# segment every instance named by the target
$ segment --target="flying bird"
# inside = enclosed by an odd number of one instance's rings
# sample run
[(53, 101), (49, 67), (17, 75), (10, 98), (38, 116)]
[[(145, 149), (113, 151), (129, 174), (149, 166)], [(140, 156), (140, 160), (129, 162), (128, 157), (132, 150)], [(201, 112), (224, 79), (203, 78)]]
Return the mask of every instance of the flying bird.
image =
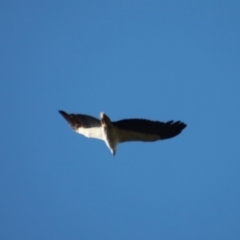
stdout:
[(60, 110), (59, 112), (69, 124), (72, 128), (76, 132), (85, 136), (89, 138), (95, 138), (104, 141), (111, 152), (114, 156), (116, 154), (117, 146), (120, 143), (131, 141), (137, 141), (150, 142), (167, 139), (177, 136), (187, 125), (180, 121), (170, 121), (166, 122), (154, 121), (143, 119), (125, 119), (117, 121), (111, 121), (109, 117), (104, 113), (100, 113), (100, 120), (88, 115), (80, 114), (69, 114), (64, 111)]

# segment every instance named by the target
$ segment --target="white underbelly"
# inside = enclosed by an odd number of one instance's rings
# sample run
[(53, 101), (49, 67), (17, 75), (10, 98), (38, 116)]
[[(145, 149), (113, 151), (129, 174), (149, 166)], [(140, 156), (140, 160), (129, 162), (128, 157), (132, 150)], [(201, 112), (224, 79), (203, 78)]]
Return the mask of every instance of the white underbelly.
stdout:
[(83, 127), (76, 130), (76, 132), (78, 132), (80, 134), (84, 135), (86, 137), (90, 138), (94, 138), (102, 140), (104, 140), (104, 138), (102, 132), (102, 128), (100, 127), (84, 128)]

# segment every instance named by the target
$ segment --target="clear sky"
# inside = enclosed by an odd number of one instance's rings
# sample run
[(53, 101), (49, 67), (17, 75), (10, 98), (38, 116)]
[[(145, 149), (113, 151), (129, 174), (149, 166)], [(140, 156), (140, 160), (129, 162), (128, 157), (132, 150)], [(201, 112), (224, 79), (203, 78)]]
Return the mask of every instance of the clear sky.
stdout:
[[(72, 239), (107, 240), (150, 239), (177, 240), (240, 239), (240, 147), (239, 142), (240, 126), (240, 2), (228, 0), (175, 1), (167, 0), (75, 1), (4, 1), (0, 5), (0, 104), (1, 110), (0, 139), (0, 240), (67, 240)], [(102, 110), (113, 120), (135, 117), (164, 121), (179, 120), (186, 122), (188, 126), (181, 135), (173, 139), (151, 143), (126, 143), (119, 146), (114, 158), (103, 142), (86, 138), (73, 132), (58, 112), (59, 108), (68, 112), (88, 114), (97, 117)]]

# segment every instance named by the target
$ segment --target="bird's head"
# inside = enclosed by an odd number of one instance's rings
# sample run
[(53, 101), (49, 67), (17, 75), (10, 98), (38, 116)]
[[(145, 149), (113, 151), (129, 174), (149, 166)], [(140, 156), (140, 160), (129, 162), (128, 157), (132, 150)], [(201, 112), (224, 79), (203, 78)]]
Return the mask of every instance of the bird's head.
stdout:
[(115, 156), (117, 150), (115, 149), (117, 148), (111, 148), (110, 150), (113, 156)]

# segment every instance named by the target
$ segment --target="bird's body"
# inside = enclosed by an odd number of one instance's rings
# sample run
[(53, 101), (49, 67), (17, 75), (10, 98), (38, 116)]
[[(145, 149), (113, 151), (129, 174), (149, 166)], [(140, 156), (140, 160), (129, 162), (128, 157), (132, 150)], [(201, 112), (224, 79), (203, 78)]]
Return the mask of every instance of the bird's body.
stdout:
[(171, 138), (181, 133), (181, 132), (186, 126), (186, 124), (180, 121), (171, 121), (164, 123), (165, 122), (147, 120), (143, 119), (126, 119), (114, 122), (113, 123), (106, 114), (102, 113), (100, 115), (100, 120), (88, 115), (78, 114), (68, 114), (63, 111), (58, 111), (67, 121), (70, 125), (76, 132), (85, 136), (86, 137), (99, 139), (104, 141), (110, 150), (113, 155), (115, 155), (117, 145), (124, 142), (131, 141), (140, 141), (149, 142)]

